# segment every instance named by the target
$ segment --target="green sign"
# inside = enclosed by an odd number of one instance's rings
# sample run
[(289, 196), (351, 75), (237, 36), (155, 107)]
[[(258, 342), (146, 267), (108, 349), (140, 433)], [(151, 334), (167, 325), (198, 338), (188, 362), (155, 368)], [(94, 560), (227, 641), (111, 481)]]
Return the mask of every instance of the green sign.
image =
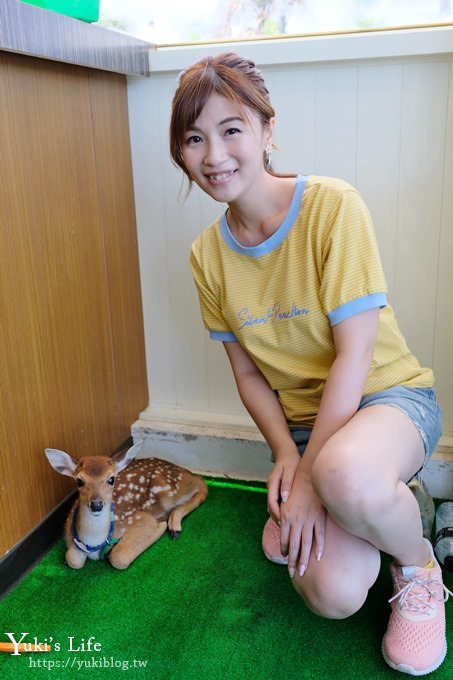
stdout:
[(100, 0), (21, 0), (24, 2), (49, 10), (88, 22), (96, 22), (99, 18), (99, 10)]

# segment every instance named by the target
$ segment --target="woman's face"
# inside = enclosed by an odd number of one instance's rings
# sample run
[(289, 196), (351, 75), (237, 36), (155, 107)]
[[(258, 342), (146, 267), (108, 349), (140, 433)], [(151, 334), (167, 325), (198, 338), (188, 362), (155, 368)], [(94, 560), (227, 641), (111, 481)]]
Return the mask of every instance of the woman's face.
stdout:
[(220, 95), (214, 93), (209, 98), (201, 113), (191, 128), (184, 133), (182, 151), (183, 159), (192, 179), (198, 186), (215, 200), (228, 203), (240, 200), (265, 176), (263, 154), (267, 143), (272, 142), (273, 130), (273, 121), (264, 126), (256, 113), (250, 109), (246, 109), (247, 115), (234, 103)]

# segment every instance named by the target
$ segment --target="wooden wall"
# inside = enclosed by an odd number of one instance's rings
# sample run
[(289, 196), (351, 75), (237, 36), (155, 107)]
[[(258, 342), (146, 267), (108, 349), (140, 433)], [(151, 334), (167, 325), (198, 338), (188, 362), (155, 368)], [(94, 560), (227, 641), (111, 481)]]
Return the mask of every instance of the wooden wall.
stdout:
[(0, 52), (0, 432), (0, 558), (31, 530), (72, 490), (71, 481), (54, 473), (44, 455), (44, 447), (62, 448), (75, 456), (110, 453), (130, 435), (130, 426), (147, 402), (147, 389), (128, 120), (126, 80), (124, 76), (23, 56)]
[(154, 45), (123, 33), (109, 30), (97, 25), (74, 19), (54, 11), (45, 9), (17, 0), (0, 0), (0, 47), (5, 50), (30, 56), (38, 56), (53, 60), (131, 75), (147, 75), (149, 71), (149, 51)]

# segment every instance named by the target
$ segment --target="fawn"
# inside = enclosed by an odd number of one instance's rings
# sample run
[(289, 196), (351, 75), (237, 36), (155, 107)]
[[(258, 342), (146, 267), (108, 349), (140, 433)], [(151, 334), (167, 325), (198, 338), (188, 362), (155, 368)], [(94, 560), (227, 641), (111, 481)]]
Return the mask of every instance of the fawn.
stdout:
[(57, 472), (74, 478), (79, 489), (78, 497), (70, 512), (65, 525), (65, 536), (67, 545), (66, 560), (69, 566), (75, 569), (83, 568), (87, 558), (97, 560), (108, 555), (111, 564), (118, 569), (126, 569), (136, 557), (161, 537), (167, 528), (172, 538), (177, 538), (181, 531), (181, 522), (184, 517), (206, 500), (208, 492), (206, 482), (183, 468), (158, 458), (134, 459), (143, 443), (139, 442), (126, 451), (112, 457), (94, 456), (84, 457), (77, 461), (65, 452), (54, 449), (46, 449), (45, 453), (51, 465)]

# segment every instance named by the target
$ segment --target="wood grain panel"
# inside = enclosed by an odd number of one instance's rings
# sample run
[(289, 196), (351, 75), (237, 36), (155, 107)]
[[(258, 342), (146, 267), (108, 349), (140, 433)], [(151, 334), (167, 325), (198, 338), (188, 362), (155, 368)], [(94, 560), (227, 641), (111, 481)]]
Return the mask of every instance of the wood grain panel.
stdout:
[(75, 19), (16, 0), (0, 0), (0, 49), (30, 55), (131, 75), (147, 75), (149, 71), (149, 52), (154, 46), (149, 43), (119, 32), (110, 30)]
[(99, 219), (102, 232), (106, 267), (106, 279), (113, 359), (113, 379), (115, 386), (116, 408), (119, 415), (118, 424), (120, 441), (130, 435), (130, 425), (143, 406), (143, 395), (147, 393), (147, 386), (143, 328), (143, 314), (140, 287), (133, 179), (129, 137), (124, 132), (129, 129), (126, 80), (122, 77), (107, 75), (99, 71), (92, 71), (89, 76), (97, 174)]
[[(92, 453), (109, 453), (123, 441), (137, 412), (147, 403), (146, 386), (139, 374), (144, 368), (142, 333), (136, 251), (129, 243), (135, 228), (129, 161), (127, 165), (128, 118), (121, 115), (113, 130), (108, 127), (116, 113), (95, 122), (103, 107), (92, 102), (105, 100), (105, 106), (111, 105), (108, 83), (111, 77), (115, 103), (120, 111), (117, 76), (106, 75), (100, 88), (88, 70), (25, 57), (2, 54), (0, 69), (0, 143), (1, 153), (0, 250), (3, 256), (0, 271), (0, 407), (0, 454), (1, 478), (0, 515), (10, 520), (1, 523), (0, 556), (17, 542), (48, 514), (71, 488), (70, 482), (54, 474), (42, 452), (46, 446), (64, 449), (77, 456)], [(125, 194), (111, 199), (124, 228), (120, 233), (104, 226), (113, 222), (105, 209), (108, 191)], [(118, 309), (123, 328), (128, 327), (135, 340), (130, 346), (118, 341)], [(99, 153), (107, 136), (122, 149), (118, 155)], [(117, 176), (108, 189), (100, 188), (108, 174)], [(117, 274), (123, 285), (115, 293), (111, 283)], [(136, 388), (135, 399), (126, 407), (124, 402)], [(127, 273), (121, 272), (123, 255), (127, 261)]]

